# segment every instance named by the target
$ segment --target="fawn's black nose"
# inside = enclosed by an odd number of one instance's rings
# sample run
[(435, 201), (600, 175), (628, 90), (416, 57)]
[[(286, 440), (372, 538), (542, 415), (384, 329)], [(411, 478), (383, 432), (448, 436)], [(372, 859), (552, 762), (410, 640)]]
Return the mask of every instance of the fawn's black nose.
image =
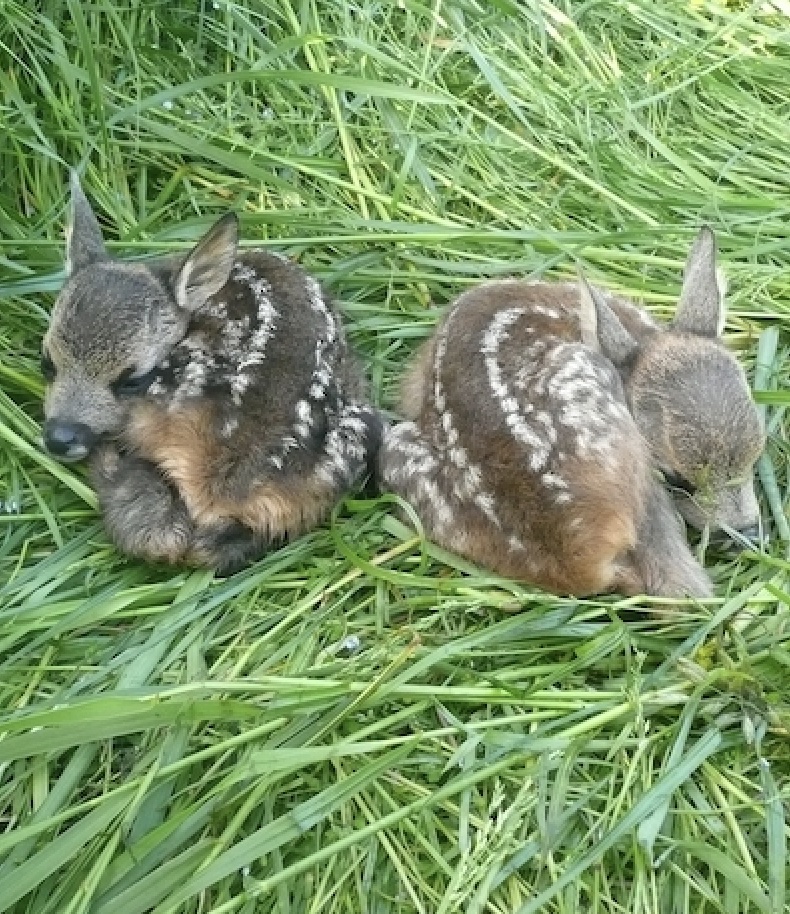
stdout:
[(60, 460), (69, 462), (83, 459), (87, 456), (96, 440), (96, 436), (86, 424), (57, 420), (48, 420), (44, 426), (43, 438), (46, 449), (52, 455)]

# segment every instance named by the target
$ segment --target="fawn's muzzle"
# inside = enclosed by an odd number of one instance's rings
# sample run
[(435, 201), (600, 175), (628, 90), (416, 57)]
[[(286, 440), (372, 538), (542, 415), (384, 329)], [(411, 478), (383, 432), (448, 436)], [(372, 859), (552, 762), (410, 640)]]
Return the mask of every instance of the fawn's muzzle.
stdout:
[(56, 420), (47, 420), (44, 425), (43, 438), (46, 449), (51, 455), (64, 462), (78, 461), (85, 458), (89, 453), (96, 440), (96, 435), (86, 424)]

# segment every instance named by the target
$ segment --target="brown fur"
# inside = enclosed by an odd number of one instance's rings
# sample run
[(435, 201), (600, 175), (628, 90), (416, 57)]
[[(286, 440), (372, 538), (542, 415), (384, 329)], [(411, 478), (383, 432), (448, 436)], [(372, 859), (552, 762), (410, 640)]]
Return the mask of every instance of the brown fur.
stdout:
[[(585, 595), (613, 590), (677, 597), (710, 595), (711, 583), (690, 552), (669, 497), (656, 480), (656, 469), (709, 482), (703, 525), (730, 522), (716, 514), (734, 477), (751, 489), (751, 468), (762, 447), (763, 435), (740, 368), (718, 341), (720, 319), (711, 234), (702, 232), (691, 252), (675, 326), (664, 329), (633, 304), (575, 285), (502, 281), (485, 284), (461, 296), (406, 374), (402, 408), (409, 420), (389, 430), (381, 454), (382, 480), (414, 506), (428, 534), (440, 544), (498, 572), (561, 593)], [(747, 497), (740, 516), (731, 515), (732, 526), (753, 526), (757, 517)], [(682, 496), (698, 505), (702, 495)]]
[[(569, 457), (562, 470), (573, 500), (567, 504), (548, 499), (539, 482), (541, 474), (528, 472), (523, 450), (514, 447), (511, 429), (499, 422), (479, 375), (484, 373), (479, 351), (481, 336), (497, 313), (531, 304), (556, 307), (564, 314), (559, 321), (535, 313), (522, 326), (528, 340), (550, 333), (570, 344), (578, 337), (578, 315), (564, 305), (567, 293), (563, 288), (512, 283), (493, 283), (465, 294), (453, 311), (445, 359), (439, 368), (434, 364), (436, 336), (420, 353), (404, 390), (403, 413), (419, 416), (416, 423), (405, 423), (393, 430), (407, 439), (427, 451), (436, 468), (426, 474), (421, 467), (403, 467), (403, 455), (389, 436), (382, 453), (384, 482), (412, 502), (430, 534), (439, 544), (507, 577), (529, 581), (554, 592), (586, 595), (608, 591), (627, 578), (623, 559), (636, 545), (640, 511), (651, 476), (646, 450), (627, 412), (621, 417), (623, 428), (611, 467), (602, 466), (594, 460)], [(499, 527), (470, 499), (459, 498), (454, 492), (456, 469), (442, 446), (444, 432), (434, 393), (434, 369), (439, 370), (450, 413), (469, 460), (483, 475), (486, 490), (495, 494)], [(428, 476), (452, 507), (454, 522), (444, 526), (432, 522), (431, 491), (421, 490), (420, 481)], [(508, 538), (519, 534), (527, 549), (512, 549)], [(414, 391), (423, 391), (422, 403), (415, 403)], [(561, 434), (558, 446), (570, 449), (570, 441), (563, 443)], [(616, 374), (612, 371), (611, 383), (620, 386)]]
[(95, 217), (77, 184), (74, 188), (74, 222), (67, 251), (68, 277), (54, 310), (44, 344), (47, 373), (45, 444), (64, 460), (88, 456), (107, 531), (121, 550), (144, 559), (206, 565), (229, 571), (252, 560), (269, 547), (309, 530), (326, 517), (337, 500), (365, 480), (382, 431), (378, 413), (365, 404), (365, 381), (347, 350), (339, 317), (317, 283), (285, 258), (262, 251), (238, 253), (236, 217), (222, 218), (188, 255), (129, 265), (108, 258)]
[(124, 439), (131, 451), (155, 464), (163, 474), (178, 490), (192, 518), (199, 524), (215, 523), (233, 517), (223, 512), (223, 500), (217, 497), (216, 465), (218, 450), (213, 431), (215, 423), (213, 405), (209, 402), (199, 401), (186, 405), (173, 414), (158, 404), (149, 402), (140, 403), (133, 411), (124, 434)]
[(135, 409), (124, 436), (131, 450), (158, 466), (170, 483), (176, 487), (191, 516), (199, 526), (236, 521), (272, 539), (293, 537), (313, 527), (327, 516), (335, 500), (332, 487), (318, 480), (256, 484), (241, 498), (231, 496), (220, 483), (220, 450), (213, 435), (214, 419), (211, 404), (198, 403), (173, 414), (153, 403), (143, 402)]

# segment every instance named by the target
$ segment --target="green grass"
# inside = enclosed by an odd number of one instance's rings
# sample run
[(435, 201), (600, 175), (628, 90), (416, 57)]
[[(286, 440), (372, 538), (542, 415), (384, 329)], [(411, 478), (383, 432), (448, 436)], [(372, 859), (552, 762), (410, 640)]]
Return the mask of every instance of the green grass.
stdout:
[[(6, 0), (0, 6), (0, 816), (0, 912), (164, 914), (530, 914), (699, 914), (785, 911), (790, 788), (790, 531), (787, 524), (790, 378), (790, 23), (787, 3), (624, 2), (399, 2), (111, 0)], [(383, 405), (391, 407), (403, 363), (453, 294), (485, 277), (506, 274), (572, 276), (579, 258), (594, 279), (643, 301), (661, 318), (671, 314), (688, 243), (703, 219), (716, 227), (731, 289), (728, 338), (754, 379), (771, 438), (758, 486), (770, 545), (763, 553), (705, 555), (719, 597), (659, 624), (644, 601), (556, 599), (475, 570), (426, 543), (396, 520), (391, 500), (348, 500), (332, 523), (228, 580), (126, 562), (107, 545), (84, 477), (40, 452), (38, 348), (61, 272), (68, 165), (85, 165), (85, 185), (117, 251), (132, 256), (185, 247), (229, 206), (241, 214), (244, 239), (298, 256), (338, 297)]]

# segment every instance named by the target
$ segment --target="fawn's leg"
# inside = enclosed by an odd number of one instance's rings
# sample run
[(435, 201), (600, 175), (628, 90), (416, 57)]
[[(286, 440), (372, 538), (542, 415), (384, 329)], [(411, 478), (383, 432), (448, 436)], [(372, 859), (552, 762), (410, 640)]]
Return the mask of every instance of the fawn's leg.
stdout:
[(90, 478), (98, 494), (104, 524), (109, 536), (122, 552), (148, 560), (178, 563), (186, 560), (194, 534), (194, 525), (183, 502), (176, 491), (150, 461), (121, 452), (113, 442), (99, 446), (90, 461)]
[(639, 527), (637, 545), (630, 553), (618, 587), (629, 594), (640, 593), (665, 597), (688, 598), (705, 598), (713, 595), (712, 583), (706, 572), (691, 552), (685, 534), (670, 497), (659, 483), (651, 480), (644, 517)]

